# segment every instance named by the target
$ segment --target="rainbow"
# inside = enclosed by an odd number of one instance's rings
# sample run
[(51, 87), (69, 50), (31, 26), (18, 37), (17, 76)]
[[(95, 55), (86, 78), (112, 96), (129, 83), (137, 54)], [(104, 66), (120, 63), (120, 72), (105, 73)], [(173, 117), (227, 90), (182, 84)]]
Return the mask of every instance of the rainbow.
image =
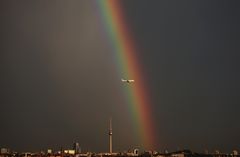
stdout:
[(124, 17), (120, 2), (120, 0), (96, 0), (97, 5), (100, 11), (101, 17), (105, 26), (105, 29), (108, 35), (110, 43), (115, 53), (118, 65), (119, 72), (121, 76), (127, 79), (135, 79), (135, 82), (126, 87), (127, 89), (127, 96), (136, 127), (138, 137), (141, 141), (141, 145), (146, 149), (150, 150), (155, 149), (156, 145), (155, 139), (156, 137), (151, 111), (150, 103), (147, 90), (143, 80), (143, 74), (141, 74), (141, 69), (140, 65), (138, 61), (136, 47), (133, 41), (125, 21), (124, 22)]

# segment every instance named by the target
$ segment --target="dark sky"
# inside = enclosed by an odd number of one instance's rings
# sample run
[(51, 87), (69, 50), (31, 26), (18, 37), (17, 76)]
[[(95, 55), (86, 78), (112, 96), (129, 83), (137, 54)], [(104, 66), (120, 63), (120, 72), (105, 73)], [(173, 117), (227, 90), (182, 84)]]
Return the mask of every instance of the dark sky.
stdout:
[[(78, 141), (84, 151), (89, 151), (103, 152), (108, 150), (108, 120), (111, 115), (113, 119), (114, 151), (121, 151), (138, 146), (139, 141), (135, 136), (132, 118), (130, 114), (129, 107), (125, 102), (121, 91), (122, 85), (118, 76), (117, 64), (100, 20), (95, 1), (89, 0), (50, 1), (46, 0), (0, 0), (0, 98), (0, 147), (8, 147), (18, 151), (33, 151), (46, 150), (47, 148), (60, 149), (61, 146), (65, 148), (72, 148), (73, 142)], [(171, 151), (179, 149), (188, 148), (202, 153), (205, 149), (212, 151), (216, 149), (228, 153), (234, 149), (240, 150), (240, 127), (239, 123), (240, 115), (240, 75), (239, 71), (240, 63), (240, 1), (235, 0), (180, 0), (121, 0), (122, 7), (125, 15), (125, 19), (139, 52), (137, 52), (146, 84), (149, 88), (149, 93), (154, 111), (153, 115), (158, 135), (159, 150), (167, 149)]]

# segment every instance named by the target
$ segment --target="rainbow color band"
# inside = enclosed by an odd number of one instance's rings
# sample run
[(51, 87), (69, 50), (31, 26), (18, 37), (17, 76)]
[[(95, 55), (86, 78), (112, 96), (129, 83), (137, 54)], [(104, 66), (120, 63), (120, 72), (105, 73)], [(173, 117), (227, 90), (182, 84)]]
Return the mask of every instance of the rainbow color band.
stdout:
[(127, 78), (132, 79), (136, 79), (135, 82), (127, 87), (128, 99), (133, 117), (137, 127), (138, 138), (140, 138), (142, 146), (146, 149), (151, 150), (155, 149), (156, 145), (155, 139), (156, 137), (153, 121), (150, 103), (147, 90), (146, 85), (143, 80), (143, 76), (141, 73), (141, 67), (138, 61), (135, 45), (132, 39), (130, 32), (128, 31), (126, 22), (124, 20), (124, 15), (121, 7), (120, 0), (96, 0), (96, 2), (99, 7), (105, 28), (109, 38), (110, 43), (115, 53), (118, 63), (119, 73)]

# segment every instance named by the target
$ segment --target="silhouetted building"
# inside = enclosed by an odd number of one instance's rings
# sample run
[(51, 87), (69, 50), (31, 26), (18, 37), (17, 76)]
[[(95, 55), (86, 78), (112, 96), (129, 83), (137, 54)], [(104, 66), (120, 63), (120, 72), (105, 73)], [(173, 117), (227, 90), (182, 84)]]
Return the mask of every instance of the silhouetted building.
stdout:
[(73, 146), (74, 151), (75, 149), (75, 154), (77, 154), (81, 153), (80, 146), (78, 142), (75, 142)]
[(0, 150), (0, 154), (10, 154), (10, 152), (11, 154), (10, 149), (6, 148), (1, 148)]

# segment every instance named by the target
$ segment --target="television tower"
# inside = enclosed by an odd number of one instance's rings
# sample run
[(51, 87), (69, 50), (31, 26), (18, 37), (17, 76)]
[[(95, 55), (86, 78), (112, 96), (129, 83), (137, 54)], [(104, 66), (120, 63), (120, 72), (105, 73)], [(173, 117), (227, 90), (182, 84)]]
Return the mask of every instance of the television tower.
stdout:
[(112, 120), (110, 117), (109, 126), (109, 153), (112, 154)]

